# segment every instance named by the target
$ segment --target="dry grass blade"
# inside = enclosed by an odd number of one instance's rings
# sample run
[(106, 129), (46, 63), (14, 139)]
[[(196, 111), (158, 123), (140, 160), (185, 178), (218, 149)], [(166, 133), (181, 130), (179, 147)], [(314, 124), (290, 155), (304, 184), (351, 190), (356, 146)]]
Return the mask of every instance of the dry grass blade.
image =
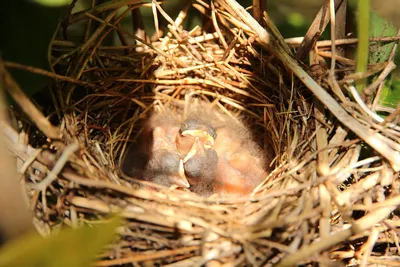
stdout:
[[(326, 0), (319, 11), (310, 27), (307, 32), (301, 44), (297, 51), (296, 56), (299, 60), (304, 60), (312, 49), (324, 31), (330, 19), (329, 12), (330, 8), (329, 7), (331, 0)], [(346, 5), (347, 0), (334, 0), (335, 9), (343, 10)]]
[[(393, 168), (398, 172), (400, 169), (400, 154), (383, 141), (381, 135), (369, 129), (361, 124), (351, 116), (340, 106), (336, 100), (332, 97), (306, 73), (293, 58), (288, 55), (280, 46), (273, 46), (278, 56), (297, 76), (336, 117), (338, 119), (360, 137), (367, 143), (386, 158), (391, 163)], [(242, 19), (248, 23), (257, 34), (261, 44), (262, 44), (268, 48), (270, 47), (269, 35), (241, 6), (234, 1), (226, 0), (227, 4), (231, 5)]]
[(60, 139), (60, 134), (59, 130), (50, 124), (50, 123), (44, 116), (28, 98), (24, 93), (19, 86), (14, 80), (10, 74), (5, 68), (3, 60), (0, 63), (0, 73), (2, 73), (4, 81), (4, 84), (10, 94), (13, 98), (30, 118), (35, 122), (39, 129), (45, 133), (49, 138), (56, 139)]
[[(400, 227), (397, 207), (399, 203), (400, 129), (396, 122), (400, 109), (384, 109), (392, 114), (384, 119), (365, 103), (351, 83), (360, 77), (379, 77), (370, 86), (371, 92), (378, 90), (394, 66), (392, 61), (370, 66), (366, 73), (354, 74), (355, 61), (337, 53), (339, 46), (344, 49), (357, 43), (357, 39), (343, 39), (343, 29), (339, 29), (345, 1), (326, 1), (305, 38), (285, 40), (266, 13), (264, 19), (268, 32), (241, 6), (234, 0), (202, 1), (185, 1), (173, 17), (166, 9), (167, 3), (156, 1), (147, 4), (127, 0), (101, 4), (69, 15), (62, 23), (66, 34), (68, 28), (87, 21), (83, 37), (77, 41), (58, 33), (53, 41), (51, 63), (55, 74), (9, 62), (3, 63), (6, 68), (20, 68), (57, 79), (52, 88), (54, 105), (44, 109), (43, 116), (27, 98), (10, 89), (26, 116), (16, 108), (13, 113), (19, 126), (18, 132), (4, 122), (1, 128), (6, 138), (6, 146), (19, 161), (18, 170), (27, 189), (30, 206), (35, 215), (35, 225), (40, 233), (47, 235), (61, 227), (98, 224), (117, 211), (126, 221), (117, 230), (118, 238), (99, 255), (94, 266), (132, 265), (177, 266), (199, 265), (214, 266), (257, 266), (328, 265), (333, 261), (348, 264), (394, 263), (400, 247), (396, 233)], [(143, 133), (143, 124), (154, 114), (162, 112), (189, 114), (196, 103), (207, 103), (215, 116), (227, 117), (237, 122), (243, 120), (268, 160), (264, 181), (248, 196), (231, 198), (212, 195), (206, 198), (189, 191), (155, 184), (126, 175), (120, 171), (128, 146)], [(124, 28), (122, 22), (139, 14), (139, 6), (143, 12), (151, 9), (156, 31), (151, 39), (142, 30), (142, 21), (136, 16), (134, 33)], [(297, 54), (310, 55), (310, 66), (300, 65), (291, 53), (300, 45)], [(318, 37), (330, 19), (332, 23), (331, 40), (318, 41)], [(254, 1), (254, 13), (259, 15), (265, 10), (264, 1)], [(189, 29), (192, 16), (197, 16), (204, 23)], [(395, 42), (399, 37), (372, 39), (376, 42)], [(116, 44), (106, 43), (110, 38), (119, 40)], [(330, 69), (324, 60), (332, 60)]]

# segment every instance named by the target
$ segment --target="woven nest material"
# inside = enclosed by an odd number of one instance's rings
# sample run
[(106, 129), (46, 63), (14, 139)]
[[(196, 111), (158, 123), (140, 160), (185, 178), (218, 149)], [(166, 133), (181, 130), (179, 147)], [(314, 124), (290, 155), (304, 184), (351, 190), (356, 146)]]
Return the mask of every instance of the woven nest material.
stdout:
[[(398, 236), (400, 224), (397, 207), (400, 201), (398, 173), (399, 167), (399, 126), (388, 121), (381, 123), (346, 82), (355, 65), (346, 65), (345, 75), (332, 76), (324, 66), (302, 69), (290, 55), (290, 51), (267, 17), (266, 22), (270, 36), (242, 8), (223, 0), (211, 4), (196, 0), (182, 9), (177, 19), (172, 20), (155, 1), (151, 6), (159, 12), (155, 23), (163, 17), (168, 23), (168, 33), (150, 42), (121, 28), (119, 21), (142, 4), (121, 1), (120, 5), (111, 7), (104, 15), (96, 8), (72, 14), (65, 21), (66, 25), (89, 19), (98, 26), (82, 44), (59, 39), (53, 40), (52, 63), (59, 77), (52, 90), (55, 109), (49, 116), (55, 127), (44, 120), (34, 121), (47, 140), (31, 128), (33, 123), (23, 123), (23, 132), (28, 133), (29, 140), (22, 149), (14, 130), (4, 125), (10, 139), (9, 147), (22, 162), (21, 167), (38, 231), (45, 235), (62, 225), (96, 224), (119, 212), (127, 221), (118, 229), (119, 239), (101, 254), (94, 266), (105, 266), (139, 264), (181, 266), (219, 265), (230, 266), (286, 266), (311, 263), (324, 265), (329, 263), (358, 264), (364, 261), (373, 264), (394, 264), (400, 262)], [(192, 193), (160, 187), (149, 189), (143, 181), (123, 178), (119, 170), (119, 165), (128, 146), (140, 130), (140, 124), (151, 113), (174, 107), (190, 108), (191, 100), (209, 102), (223, 114), (242, 117), (271, 161), (269, 174), (250, 196), (235, 199), (217, 197), (203, 198)], [(189, 6), (204, 16), (203, 26), (186, 31), (180, 26), (186, 21)], [(111, 47), (102, 45), (102, 41), (113, 32), (117, 33), (123, 45)], [(127, 39), (136, 39), (136, 44), (128, 45)], [(122, 4), (126, 9), (121, 13), (117, 13)], [(319, 61), (326, 51), (320, 51)]]

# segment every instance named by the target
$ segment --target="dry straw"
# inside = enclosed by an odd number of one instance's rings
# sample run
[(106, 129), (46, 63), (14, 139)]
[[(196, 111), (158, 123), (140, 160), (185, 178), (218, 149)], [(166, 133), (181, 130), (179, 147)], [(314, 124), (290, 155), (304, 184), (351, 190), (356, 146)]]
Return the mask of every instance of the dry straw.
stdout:
[[(345, 57), (341, 50), (356, 43), (357, 39), (343, 40), (316, 41), (330, 19), (335, 28), (335, 12), (344, 1), (326, 1), (305, 38), (284, 40), (266, 14), (259, 23), (234, 0), (188, 1), (174, 21), (155, 0), (145, 5), (138, 0), (109, 2), (66, 16), (52, 44), (51, 62), (54, 72), (47, 72), (9, 62), (1, 64), (10, 93), (30, 120), (17, 114), (21, 127), (20, 135), (7, 124), (2, 125), (8, 139), (7, 146), (19, 160), (19, 172), (23, 177), (38, 231), (44, 235), (54, 232), (62, 225), (99, 224), (116, 212), (127, 220), (117, 231), (120, 237), (99, 256), (95, 266), (110, 266), (128, 264), (183, 266), (291, 266), (297, 264), (317, 263), (324, 267), (331, 264), (400, 266), (398, 231), (400, 224), (397, 207), (400, 203), (398, 172), (400, 168), (400, 129), (396, 122), (399, 110), (384, 109), (374, 102), (365, 104), (365, 96), (360, 97), (350, 83), (359, 77), (354, 72), (354, 61)], [(197, 100), (209, 102), (225, 114), (244, 117), (265, 152), (272, 158), (269, 175), (251, 196), (238, 199), (202, 198), (191, 193), (165, 188), (148, 189), (145, 182), (125, 178), (120, 174), (118, 166), (129, 143), (140, 130), (140, 121), (151, 113), (168, 108), (190, 108), (190, 103)], [(21, 68), (55, 78), (51, 92), (54, 106), (46, 118), (23, 93), (7, 72), (6, 68)], [(378, 94), (386, 77), (394, 67), (392, 56), (388, 62), (370, 68), (370, 75), (379, 72), (378, 79), (368, 87), (369, 95)], [(151, 38), (143, 30), (139, 7), (152, 9), (156, 31)], [(68, 36), (68, 29), (82, 22), (88, 23), (83, 42), (71, 42), (61, 36)], [(194, 11), (203, 19), (202, 27), (197, 26), (186, 32), (182, 26), (188, 20), (188, 12)], [(121, 27), (121, 21), (131, 13), (134, 20), (134, 34)], [(296, 60), (290, 47), (297, 47), (297, 59), (310, 55), (310, 68)], [(122, 44), (116, 46), (105, 45), (113, 32)], [(391, 113), (385, 120), (376, 114), (377, 109)], [(330, 59), (332, 68), (324, 64), (326, 57)], [(398, 41), (394, 38), (373, 41)]]

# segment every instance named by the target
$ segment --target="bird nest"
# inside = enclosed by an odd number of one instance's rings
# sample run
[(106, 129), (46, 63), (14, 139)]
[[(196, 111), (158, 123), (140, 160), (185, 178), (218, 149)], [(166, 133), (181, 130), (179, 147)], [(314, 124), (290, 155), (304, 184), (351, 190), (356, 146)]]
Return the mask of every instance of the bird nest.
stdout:
[[(150, 4), (140, 4), (136, 1), (111, 2), (66, 16), (52, 44), (52, 63), (55, 73), (48, 74), (56, 79), (51, 94), (54, 105), (45, 109), (47, 119), (30, 104), (21, 104), (30, 121), (19, 115), (21, 139), (9, 126), (3, 126), (10, 139), (9, 147), (20, 160), (20, 168), (35, 217), (34, 222), (39, 232), (46, 235), (63, 225), (97, 224), (117, 212), (126, 220), (118, 230), (119, 239), (105, 250), (94, 265), (101, 266), (148, 264), (178, 266), (221, 265), (288, 266), (298, 264), (340, 262), (346, 264), (373, 263), (385, 265), (398, 262), (398, 231), (400, 222), (396, 208), (399, 204), (399, 127), (389, 120), (382, 121), (361, 99), (348, 82), (354, 70), (352, 65), (331, 71), (322, 63), (332, 44), (316, 43), (310, 61), (318, 63), (310, 68), (295, 61), (290, 48), (267, 17), (262, 20), (269, 34), (242, 8), (233, 1), (220, 0), (209, 3), (197, 1), (187, 4), (174, 21), (155, 1)], [(205, 198), (190, 192), (154, 185), (150, 187), (148, 182), (129, 178), (121, 174), (119, 166), (129, 145), (141, 130), (141, 124), (151, 113), (164, 110), (189, 109), (194, 101), (207, 102), (223, 114), (236, 118), (242, 118), (269, 159), (265, 180), (248, 196), (232, 198), (215, 195)], [(139, 28), (134, 35), (120, 26), (120, 21), (129, 14), (140, 19), (139, 6), (153, 7), (156, 32), (151, 41)], [(84, 42), (76, 43), (67, 40), (68, 28), (82, 21), (88, 21), (88, 31)], [(193, 10), (203, 18), (203, 25), (184, 31), (182, 25)], [(112, 33), (117, 33), (122, 45), (106, 46), (103, 41)], [(18, 95), (16, 102), (27, 103)], [(168, 27), (162, 27), (162, 20), (167, 21)], [(20, 140), (25, 140), (22, 150)]]

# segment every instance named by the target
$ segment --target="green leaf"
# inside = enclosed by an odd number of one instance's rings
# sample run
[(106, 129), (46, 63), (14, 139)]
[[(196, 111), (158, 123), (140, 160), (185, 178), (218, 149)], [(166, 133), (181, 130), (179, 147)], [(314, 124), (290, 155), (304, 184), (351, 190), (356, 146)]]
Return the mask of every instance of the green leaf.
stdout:
[[(381, 17), (375, 12), (371, 12), (371, 18), (370, 37), (396, 36), (397, 31), (390, 22), (385, 19)], [(394, 45), (394, 42), (388, 43), (384, 43), (379, 42), (375, 43), (371, 43), (370, 47), (370, 51), (369, 62), (371, 64), (379, 63), (387, 61), (390, 55), (392, 49)]]
[(392, 23), (396, 28), (400, 28), (399, 4), (399, 0), (383, 0), (385, 1), (379, 0), (371, 0), (371, 3), (374, 10), (380, 15)]
[(400, 102), (400, 80), (396, 79), (394, 79), (391, 84), (386, 85), (383, 87), (379, 101), (379, 105), (385, 106), (387, 107), (396, 108), (398, 103)]
[(7, 244), (0, 249), (0, 267), (7, 267), (13, 266), (24, 267), (87, 267), (93, 262), (96, 256), (105, 246), (113, 240), (115, 233), (115, 229), (119, 226), (121, 222), (120, 218), (114, 218), (108, 222), (98, 226), (94, 227), (85, 226), (76, 230), (70, 228), (62, 230), (58, 235), (47, 238), (43, 238), (36, 233), (31, 233)]
[[(395, 75), (391, 75), (391, 78), (389, 78), (382, 90), (379, 102), (380, 105), (388, 107), (396, 108), (397, 104), (400, 100), (400, 83), (399, 79), (396, 79)], [(397, 31), (389, 21), (375, 13), (376, 12), (371, 12), (371, 20), (370, 37), (396, 36)], [(389, 58), (395, 42), (387, 43), (375, 42), (377, 43), (371, 43), (370, 47), (370, 51), (369, 62), (371, 64), (386, 62)]]
[(297, 12), (291, 12), (287, 18), (288, 23), (296, 27), (302, 27), (305, 23), (305, 19), (303, 15)]
[(70, 4), (71, 2), (71, 0), (33, 0), (33, 2), (35, 2), (41, 5), (52, 7), (56, 7)]

